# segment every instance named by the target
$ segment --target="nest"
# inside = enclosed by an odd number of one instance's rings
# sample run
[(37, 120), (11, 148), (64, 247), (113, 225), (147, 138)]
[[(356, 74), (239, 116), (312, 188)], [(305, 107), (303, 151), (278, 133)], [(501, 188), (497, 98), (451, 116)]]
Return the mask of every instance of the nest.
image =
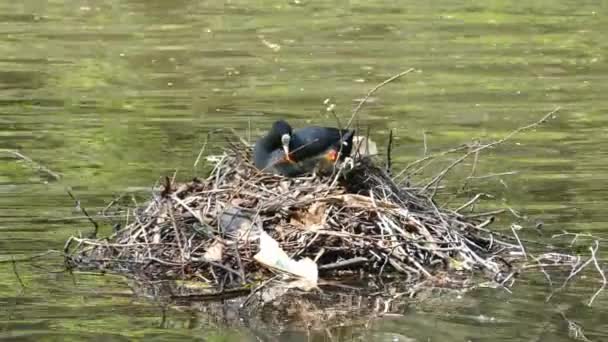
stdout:
[(278, 252), (286, 254), (288, 262), (310, 261), (321, 279), (346, 279), (354, 276), (377, 280), (399, 277), (403, 283), (414, 284), (421, 281), (456, 282), (457, 276), (477, 271), (499, 281), (510, 271), (510, 259), (522, 257), (521, 246), (497, 237), (486, 228), (493, 222), (490, 216), (467, 217), (457, 211), (439, 208), (432, 198), (437, 187), (408, 188), (398, 184), (373, 157), (361, 157), (337, 167), (331, 175), (291, 178), (262, 173), (253, 166), (250, 146), (234, 142), (222, 155), (213, 158), (214, 166), (208, 177), (177, 184), (167, 178), (161, 190), (145, 204), (134, 209), (131, 222), (106, 239), (71, 238), (66, 245), (67, 261), (70, 266), (116, 272), (147, 280), (197, 280), (220, 290), (250, 288), (276, 278), (280, 274), (297, 278), (301, 274), (286, 267), (273, 267), (259, 258), (261, 236), (278, 243)]

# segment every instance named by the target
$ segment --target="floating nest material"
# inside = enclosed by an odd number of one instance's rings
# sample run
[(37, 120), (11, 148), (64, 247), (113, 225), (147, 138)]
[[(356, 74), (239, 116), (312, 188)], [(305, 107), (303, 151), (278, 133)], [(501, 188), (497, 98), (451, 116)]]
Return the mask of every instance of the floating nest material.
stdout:
[(436, 187), (408, 188), (396, 183), (374, 157), (355, 156), (354, 161), (338, 166), (331, 175), (311, 177), (287, 178), (261, 172), (252, 165), (250, 147), (242, 143), (232, 143), (223, 155), (212, 158), (214, 166), (208, 177), (184, 183), (174, 183), (167, 178), (161, 190), (145, 204), (135, 209), (129, 224), (106, 239), (71, 238), (66, 246), (68, 264), (72, 267), (98, 269), (122, 273), (146, 280), (197, 280), (220, 290), (252, 288), (280, 275), (317, 282), (317, 278), (339, 280), (353, 277), (375, 279), (400, 277), (404, 284), (430, 280), (446, 284), (463, 278), (457, 276), (476, 271), (500, 282), (511, 270), (511, 261), (522, 257), (521, 246), (499, 238), (486, 229), (493, 222), (490, 216), (469, 217), (454, 210), (439, 208), (432, 199)]
[[(70, 237), (63, 253), (68, 267), (121, 273), (138, 281), (140, 292), (153, 291), (154, 295), (167, 296), (157, 291), (160, 284), (173, 281), (189, 283), (187, 295), (172, 289), (168, 295), (173, 298), (224, 298), (249, 294), (243, 305), (257, 292), (264, 301), (272, 301), (276, 294), (264, 300), (264, 292), (275, 292), (276, 287), (310, 289), (322, 285), (343, 286), (354, 279), (376, 293), (387, 293), (391, 300), (406, 294), (410, 296), (428, 288), (466, 288), (487, 280), (503, 288), (511, 287), (519, 273), (532, 269), (545, 276), (552, 291), (549, 297), (562, 290), (585, 268), (594, 266), (601, 278), (601, 285), (588, 301), (590, 306), (608, 284), (597, 256), (600, 240), (590, 235), (566, 232), (553, 236), (571, 238), (570, 247), (582, 236), (594, 239), (587, 257), (569, 254), (572, 249), (536, 242), (541, 248), (526, 250), (517, 232), (523, 227), (512, 223), (509, 235), (489, 227), (500, 210), (482, 213), (463, 213), (480, 199), (478, 194), (456, 209), (436, 205), (435, 198), (447, 174), (470, 156), (473, 160), (471, 176), (475, 170), (480, 152), (503, 143), (516, 134), (536, 127), (554, 116), (556, 109), (536, 122), (516, 129), (501, 139), (484, 144), (477, 142), (428, 155), (412, 163), (396, 176), (390, 174), (390, 142), (386, 162), (355, 152), (350, 161), (337, 165), (330, 174), (307, 177), (287, 178), (262, 172), (252, 165), (250, 144), (231, 141), (222, 155), (209, 157), (214, 167), (207, 178), (178, 184), (166, 177), (163, 187), (146, 203), (127, 210), (127, 225), (107, 238)], [(421, 172), (430, 160), (460, 154), (423, 186), (411, 186), (402, 180)], [(564, 279), (560, 288), (553, 288), (551, 274)], [(192, 283), (200, 291), (191, 294)], [(467, 186), (468, 176), (460, 188)], [(82, 209), (90, 221), (95, 221)]]

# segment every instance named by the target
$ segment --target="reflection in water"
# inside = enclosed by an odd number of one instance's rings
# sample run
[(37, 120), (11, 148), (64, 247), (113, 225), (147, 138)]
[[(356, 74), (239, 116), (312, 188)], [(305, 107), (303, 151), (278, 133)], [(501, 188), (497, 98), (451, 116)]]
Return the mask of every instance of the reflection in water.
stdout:
[[(560, 104), (564, 111), (554, 123), (483, 156), (477, 171), (480, 175), (513, 170), (518, 174), (479, 181), (474, 191), (489, 192), (529, 217), (518, 223), (527, 228), (542, 219), (547, 235), (562, 229), (600, 234), (605, 226), (606, 171), (604, 131), (607, 86), (605, 22), (601, 3), (563, 1), (524, 4), (507, 2), (452, 2), (431, 3), (383, 1), (352, 2), (307, 1), (249, 2), (105, 0), (56, 2), (36, 1), (0, 3), (0, 149), (17, 149), (63, 176), (62, 182), (52, 182), (13, 157), (0, 154), (0, 249), (4, 257), (61, 249), (67, 236), (91, 229), (63, 190), (68, 184), (92, 213), (128, 188), (145, 198), (157, 178), (175, 172), (183, 179), (204, 171), (192, 169), (194, 160), (210, 129), (230, 127), (244, 133), (251, 124), (254, 137), (280, 116), (300, 126), (307, 123), (334, 124), (334, 118), (324, 110), (323, 101), (330, 96), (342, 118), (348, 116), (354, 100), (396, 71), (414, 67), (422, 71), (382, 89), (363, 111), (360, 124), (369, 128), (379, 146), (385, 146), (388, 129), (395, 129), (396, 167), (422, 155), (424, 131), (431, 151), (479, 138), (494, 139)], [(108, 276), (55, 273), (62, 259), (49, 259), (17, 266), (26, 289), (22, 290), (9, 263), (0, 263), (0, 303), (8, 310), (1, 320), (3, 337), (78, 339), (97, 337), (115, 339), (152, 338), (173, 339), (194, 338), (244, 340), (257, 331), (269, 334), (274, 323), (227, 328), (214, 324), (194, 325), (198, 312), (168, 307), (163, 325), (160, 304), (132, 297), (125, 281)], [(568, 340), (567, 327), (553, 303), (565, 303), (564, 315), (581, 323), (591, 341), (606, 339), (605, 297), (600, 296), (592, 309), (583, 305), (598, 283), (581, 284), (545, 304), (546, 288), (541, 278), (522, 283), (511, 295), (492, 289), (438, 299), (402, 309), (401, 315), (308, 333), (298, 328), (282, 332), (278, 339), (316, 339), (425, 341)], [(109, 233), (112, 227), (103, 221), (103, 233)], [(272, 50), (261, 39), (281, 46)], [(512, 218), (504, 218), (498, 225), (507, 225)], [(211, 145), (220, 148), (219, 138)]]

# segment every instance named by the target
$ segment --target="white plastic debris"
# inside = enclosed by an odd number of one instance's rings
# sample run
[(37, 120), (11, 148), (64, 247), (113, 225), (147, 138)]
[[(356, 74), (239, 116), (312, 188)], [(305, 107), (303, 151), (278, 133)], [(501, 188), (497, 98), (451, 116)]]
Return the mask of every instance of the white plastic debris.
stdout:
[(317, 264), (309, 258), (305, 258), (298, 261), (291, 259), (279, 246), (278, 242), (264, 231), (262, 231), (260, 237), (260, 250), (254, 257), (254, 259), (263, 265), (272, 269), (278, 270), (290, 275), (298, 277), (305, 282), (304, 286), (297, 286), (302, 288), (307, 287), (312, 288), (316, 287), (318, 280), (318, 271)]

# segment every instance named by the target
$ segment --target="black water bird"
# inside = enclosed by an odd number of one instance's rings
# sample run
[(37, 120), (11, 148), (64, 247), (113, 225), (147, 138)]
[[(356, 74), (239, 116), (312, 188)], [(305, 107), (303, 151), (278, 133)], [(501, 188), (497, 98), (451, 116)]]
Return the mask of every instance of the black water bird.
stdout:
[(284, 120), (274, 122), (269, 132), (257, 141), (254, 148), (254, 163), (258, 169), (286, 176), (293, 177), (316, 171), (324, 171), (333, 166), (338, 160), (342, 160), (351, 153), (354, 131), (328, 127), (311, 126), (295, 130)]

